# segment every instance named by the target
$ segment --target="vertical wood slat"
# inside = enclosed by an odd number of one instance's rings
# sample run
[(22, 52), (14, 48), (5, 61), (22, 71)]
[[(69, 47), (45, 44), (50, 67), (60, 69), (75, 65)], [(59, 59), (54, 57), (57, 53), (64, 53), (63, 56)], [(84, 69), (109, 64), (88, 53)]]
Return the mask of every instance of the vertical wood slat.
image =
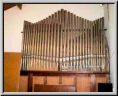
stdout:
[(109, 76), (110, 75), (106, 74), (106, 83), (109, 83)]
[(95, 74), (90, 74), (90, 92), (95, 92), (96, 86), (96, 79)]
[(74, 79), (75, 88), (75, 92), (77, 92), (77, 76), (75, 76)]
[(28, 92), (32, 92), (32, 88), (33, 80), (33, 73), (29, 73), (28, 78)]
[(59, 76), (59, 84), (62, 84), (62, 76)]
[(47, 83), (47, 76), (44, 76), (44, 85), (48, 84)]

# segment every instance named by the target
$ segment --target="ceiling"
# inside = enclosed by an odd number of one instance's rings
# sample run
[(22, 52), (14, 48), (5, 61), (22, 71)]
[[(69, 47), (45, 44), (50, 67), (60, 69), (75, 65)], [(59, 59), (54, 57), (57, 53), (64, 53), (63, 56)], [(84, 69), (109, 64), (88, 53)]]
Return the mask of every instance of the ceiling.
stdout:
[(4, 4), (4, 11), (6, 11), (6, 10), (11, 8), (15, 6), (17, 6), (21, 11), (22, 7), (22, 4)]

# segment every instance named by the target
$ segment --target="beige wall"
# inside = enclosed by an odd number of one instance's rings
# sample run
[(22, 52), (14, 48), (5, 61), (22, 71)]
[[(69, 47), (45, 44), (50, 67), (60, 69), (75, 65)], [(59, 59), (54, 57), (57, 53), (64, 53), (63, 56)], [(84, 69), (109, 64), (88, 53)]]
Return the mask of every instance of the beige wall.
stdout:
[(23, 4), (22, 9), (23, 10), (19, 10), (16, 6), (5, 11), (4, 12), (4, 51), (7, 52), (21, 52), (21, 47), (22, 37), (21, 33), (23, 30), (23, 26), (24, 20), (31, 22), (33, 22), (33, 23), (41, 20), (44, 19), (55, 12), (56, 12), (61, 9), (64, 9), (73, 13), (77, 15), (78, 16), (82, 17), (89, 20), (94, 20), (96, 19), (104, 16), (103, 7), (100, 7), (99, 4)]

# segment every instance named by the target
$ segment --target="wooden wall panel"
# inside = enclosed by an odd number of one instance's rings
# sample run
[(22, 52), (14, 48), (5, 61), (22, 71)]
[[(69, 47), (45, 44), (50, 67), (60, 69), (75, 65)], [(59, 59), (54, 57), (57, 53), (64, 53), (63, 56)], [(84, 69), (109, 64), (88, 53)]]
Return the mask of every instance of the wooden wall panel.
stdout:
[(98, 92), (98, 83), (106, 83), (106, 77), (96, 77), (96, 92)]
[(27, 88), (28, 84), (28, 76), (20, 76), (19, 85), (19, 92), (27, 92), (28, 86)]
[(18, 92), (19, 85), (18, 82), (19, 84), (20, 70), (21, 57), (21, 53), (6, 52), (4, 52), (4, 92)]
[(90, 92), (90, 77), (77, 77), (77, 92)]
[(63, 76), (62, 79), (62, 85), (75, 85), (74, 82), (74, 77), (70, 76), (71, 77), (67, 76)]
[[(74, 80), (74, 76), (62, 76), (62, 84), (59, 84), (59, 77), (57, 76), (47, 76), (47, 81), (46, 85), (69, 85), (69, 86), (73, 85), (71, 86), (75, 85)], [(90, 85), (91, 87), (90, 82), (90, 77), (77, 77), (77, 92), (90, 92)], [(20, 92), (27, 92), (27, 87), (28, 83), (27, 79), (28, 81), (28, 76), (20, 76), (19, 89)], [(33, 76), (33, 84), (32, 89), (33, 87), (32, 91), (34, 92), (34, 85), (36, 84), (40, 84), (44, 85), (45, 80), (45, 76)], [(98, 85), (97, 84), (100, 83), (106, 83), (107, 79), (106, 77), (96, 77), (96, 90), (94, 91), (97, 92), (98, 91), (98, 87), (97, 89)]]
[(34, 93), (34, 84), (44, 84), (44, 76), (33, 76), (33, 89), (32, 89)]
[(59, 76), (47, 76), (47, 85), (59, 85)]

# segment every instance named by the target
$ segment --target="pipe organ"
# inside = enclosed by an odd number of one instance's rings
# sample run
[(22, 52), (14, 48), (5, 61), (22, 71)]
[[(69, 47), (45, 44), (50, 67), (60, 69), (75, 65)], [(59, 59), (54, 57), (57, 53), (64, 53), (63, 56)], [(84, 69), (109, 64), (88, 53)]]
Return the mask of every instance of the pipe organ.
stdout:
[(35, 70), (56, 71), (108, 71), (109, 64), (107, 59), (109, 55), (108, 49), (107, 42), (105, 38), (104, 17), (98, 19), (93, 21), (91, 21), (75, 15), (75, 14), (68, 12), (65, 10), (61, 9), (60, 11), (56, 12), (55, 13), (40, 21), (35, 23), (27, 22), (29, 21), (24, 21), (24, 26), (22, 36), (22, 51), (21, 70)]

